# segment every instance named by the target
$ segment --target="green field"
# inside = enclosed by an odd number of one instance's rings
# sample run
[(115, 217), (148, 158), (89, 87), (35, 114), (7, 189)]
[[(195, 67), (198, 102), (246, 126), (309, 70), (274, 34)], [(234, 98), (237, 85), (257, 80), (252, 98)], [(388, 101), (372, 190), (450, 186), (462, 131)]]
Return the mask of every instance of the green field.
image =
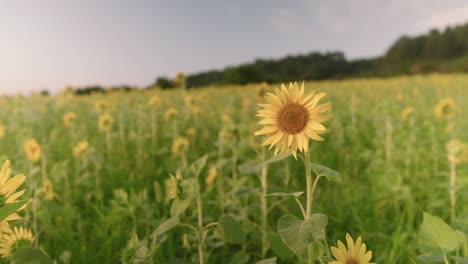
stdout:
[[(299, 263), (298, 259), (283, 243), (277, 232), (277, 220), (287, 212), (300, 217), (301, 212), (295, 201), (286, 197), (270, 197), (263, 199), (265, 193), (289, 193), (305, 191), (304, 163), (291, 157), (258, 168), (253, 166), (273, 156), (273, 151), (260, 146), (262, 138), (253, 135), (260, 127), (255, 115), (264, 99), (259, 94), (262, 85), (254, 84), (246, 86), (210, 87), (192, 90), (151, 90), (77, 96), (65, 92), (55, 96), (4, 96), (0, 98), (0, 122), (6, 132), (0, 140), (0, 162), (10, 159), (14, 174), (26, 174), (26, 196), (34, 199), (22, 213), (23, 219), (9, 224), (27, 227), (35, 236), (34, 244), (60, 263), (199, 263), (200, 224), (203, 228), (205, 263), (254, 263), (262, 259), (277, 257), (277, 263)], [(323, 142), (311, 142), (311, 162), (326, 166), (340, 173), (341, 183), (321, 180), (315, 193), (313, 212), (328, 215), (326, 238), (316, 244), (333, 246), (348, 233), (356, 238), (360, 235), (373, 254), (372, 261), (378, 263), (421, 263), (418, 238), (424, 211), (438, 217), (468, 236), (468, 165), (462, 161), (456, 164), (456, 204), (452, 211), (449, 186), (451, 172), (445, 145), (453, 138), (468, 143), (468, 75), (429, 75), (385, 79), (363, 79), (306, 83), (306, 90), (326, 92), (325, 102), (331, 102), (333, 118), (324, 124), (329, 130)], [(434, 108), (443, 98), (451, 98), (457, 106), (452, 116), (444, 119), (437, 118)], [(28, 161), (22, 143), (31, 138), (37, 139), (41, 149), (41, 158), (36, 162)], [(467, 263), (468, 243), (466, 239), (463, 245), (446, 255), (445, 263)], [(100, 131), (98, 121), (105, 112), (113, 118), (108, 131)], [(197, 179), (194, 167), (184, 169), (204, 155), (208, 158)], [(89, 146), (80, 155), (73, 156), (73, 148), (85, 139)], [(177, 174), (183, 177), (176, 193), (169, 179)], [(68, 126), (64, 127), (64, 114), (74, 112), (77, 116)], [(415, 110), (409, 118), (402, 119), (402, 111), (409, 106)], [(268, 202), (267, 223), (263, 223), (264, 201)], [(268, 179), (267, 190), (261, 184), (262, 173)], [(319, 255), (328, 253), (317, 248), (313, 251)], [(266, 91), (272, 91), (279, 85), (272, 85)], [(198, 222), (201, 207), (203, 220)], [(460, 256), (459, 262), (449, 257)], [(196, 196), (198, 186), (201, 197)]]

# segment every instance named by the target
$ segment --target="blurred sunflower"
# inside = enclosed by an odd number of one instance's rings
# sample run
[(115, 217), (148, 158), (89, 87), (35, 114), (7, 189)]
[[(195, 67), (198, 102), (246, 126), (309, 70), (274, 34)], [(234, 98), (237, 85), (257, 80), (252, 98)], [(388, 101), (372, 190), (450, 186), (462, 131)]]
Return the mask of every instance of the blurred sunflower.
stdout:
[(256, 90), (257, 97), (262, 99), (265, 95), (267, 91), (267, 90), (269, 87), (267, 83), (263, 82), (261, 83), (257, 86), (257, 92)]
[(446, 144), (447, 158), (450, 162), (457, 164), (468, 161), (468, 144), (456, 139), (452, 139)]
[(177, 73), (175, 77), (175, 82), (179, 85), (184, 85), (186, 81), (186, 74), (185, 76), (184, 72), (181, 71)]
[(0, 239), (0, 255), (5, 258), (11, 255), (18, 249), (22, 247), (28, 247), (32, 246), (32, 242), (34, 241), (34, 237), (31, 231), (22, 227), (14, 227), (12, 233), (8, 234), (4, 234)]
[(321, 123), (331, 119), (332, 115), (326, 112), (331, 109), (331, 103), (317, 104), (326, 94), (322, 92), (317, 94), (313, 93), (306, 95), (304, 93), (304, 83), (300, 89), (297, 83), (290, 83), (288, 90), (282, 83), (281, 90), (275, 88), (275, 94), (269, 92), (265, 97), (267, 104), (258, 104), (265, 109), (258, 111), (257, 116), (264, 118), (258, 124), (266, 126), (254, 134), (257, 135), (266, 135), (267, 137), (262, 144), (264, 146), (269, 144), (271, 149), (275, 145), (275, 154), (279, 153), (286, 153), (290, 148), (295, 158), (297, 158), (297, 150), (304, 151), (308, 151), (309, 138), (318, 141), (324, 141), (319, 135), (325, 133), (327, 130)]
[(195, 137), (196, 133), (196, 132), (195, 128), (191, 127), (187, 129), (185, 133), (188, 137), (192, 138)]
[[(18, 198), (26, 191), (24, 189), (19, 191), (16, 190), (24, 183), (26, 178), (25, 175), (21, 174), (16, 175), (10, 178), (11, 170), (10, 165), (10, 161), (6, 161), (2, 167), (0, 171), (0, 209), (7, 204), (16, 203)], [(18, 209), (17, 212), (25, 208), (27, 204)], [(14, 214), (12, 218), (17, 218)]]
[(4, 138), (6, 133), (6, 129), (4, 125), (0, 124), (0, 139), (3, 139)]
[(172, 107), (170, 108), (165, 112), (163, 117), (166, 122), (170, 121), (174, 117), (178, 114), (178, 113), (177, 109), (176, 109)]
[(440, 119), (448, 119), (452, 117), (453, 117), (457, 110), (457, 106), (455, 102), (452, 98), (444, 98), (439, 101), (436, 105), (434, 109), (436, 117)]
[(205, 180), (207, 186), (212, 186), (214, 183), (217, 177), (217, 168), (214, 166), (210, 168), (207, 176)]
[(100, 131), (105, 132), (110, 131), (113, 125), (114, 121), (114, 118), (109, 114), (107, 113), (100, 116), (98, 124), (99, 128)]
[(331, 247), (331, 251), (335, 259), (335, 261), (328, 262), (328, 264), (373, 264), (370, 261), (372, 257), (372, 251), (366, 251), (366, 245), (361, 242), (361, 237), (358, 237), (355, 243), (352, 238), (349, 234), (346, 234), (347, 248), (345, 246), (341, 241), (337, 241), (338, 247)]
[(42, 184), (41, 191), (42, 195), (45, 201), (46, 200), (53, 200), (56, 195), (54, 192), (53, 188), (53, 184), (52, 183), (49, 179), (45, 179)]
[(110, 105), (108, 101), (102, 99), (100, 100), (95, 101), (94, 105), (97, 112), (104, 112), (110, 109)]
[(36, 162), (40, 160), (41, 156), (41, 147), (37, 141), (35, 140), (37, 139), (29, 139), (25, 141), (23, 145), (23, 148), (29, 161), (34, 162)]
[(405, 107), (401, 113), (401, 119), (405, 121), (409, 120), (413, 115), (414, 113), (414, 108), (412, 107), (406, 107), (406, 109)]
[(180, 156), (180, 155), (185, 153), (188, 151), (189, 143), (188, 139), (184, 137), (178, 137), (174, 139), (172, 146), (172, 153), (174, 157)]
[(64, 115), (63, 119), (64, 123), (64, 127), (66, 128), (70, 126), (70, 125), (76, 118), (76, 113), (72, 112), (68, 112)]
[(88, 147), (88, 142), (86, 140), (82, 140), (84, 141), (81, 141), (74, 147), (72, 153), (73, 151), (73, 156), (78, 159), (87, 149)]
[(161, 100), (159, 96), (153, 95), (155, 96), (150, 97), (150, 99), (148, 101), (148, 106), (152, 107), (156, 107), (160, 105), (162, 101)]

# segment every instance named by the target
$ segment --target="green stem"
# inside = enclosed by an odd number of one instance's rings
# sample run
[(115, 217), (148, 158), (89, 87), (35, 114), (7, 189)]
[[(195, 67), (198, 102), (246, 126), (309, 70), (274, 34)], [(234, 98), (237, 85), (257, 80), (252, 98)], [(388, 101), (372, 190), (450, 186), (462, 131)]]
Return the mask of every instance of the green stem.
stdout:
[(454, 161), (452, 159), (450, 162), (450, 184), (449, 189), (450, 197), (451, 215), (451, 219), (452, 223), (455, 219), (456, 217), (456, 165)]
[[(265, 258), (267, 251), (268, 247), (267, 245), (268, 241), (267, 234), (267, 226), (268, 208), (267, 199), (266, 197), (268, 192), (267, 181), (267, 177), (268, 169), (266, 165), (262, 165), (261, 170), (261, 216), (262, 238), (262, 258)], [(263, 160), (265, 160), (265, 152), (263, 152)]]
[[(306, 194), (306, 215), (305, 219), (309, 219), (311, 215), (312, 205), (312, 197), (313, 193), (312, 184), (312, 179), (310, 163), (310, 152), (306, 150), (304, 160), (304, 165), (306, 172), (306, 189), (307, 187)], [(313, 250), (309, 245), (308, 247), (308, 263), (311, 264), (313, 263)]]
[(309, 219), (311, 215), (312, 203), (312, 178), (310, 164), (310, 154), (308, 150), (307, 152), (305, 152), (304, 164), (306, 172), (306, 219)]
[(199, 264), (204, 264), (204, 247), (205, 249), (204, 241), (204, 236), (203, 231), (204, 233), (203, 220), (203, 208), (200, 190), (199, 184), (197, 182), (197, 195), (196, 199), (197, 203), (198, 219), (198, 229), (199, 243), (198, 247), (199, 255)]

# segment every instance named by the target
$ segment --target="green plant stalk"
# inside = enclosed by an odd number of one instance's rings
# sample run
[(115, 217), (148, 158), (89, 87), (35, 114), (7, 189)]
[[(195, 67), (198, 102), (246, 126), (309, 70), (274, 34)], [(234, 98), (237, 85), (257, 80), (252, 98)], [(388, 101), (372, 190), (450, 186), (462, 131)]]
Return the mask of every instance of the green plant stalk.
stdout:
[[(261, 168), (261, 216), (262, 238), (262, 258), (265, 258), (268, 248), (267, 228), (268, 210), (267, 197), (266, 197), (268, 193), (267, 180), (268, 169), (267, 165), (263, 164)], [(265, 160), (265, 155), (263, 151), (263, 160)]]
[[(306, 171), (306, 189), (307, 187), (306, 194), (306, 220), (310, 218), (311, 214), (312, 204), (312, 197), (313, 193), (312, 186), (312, 179), (310, 163), (310, 154), (309, 150), (305, 152), (304, 162), (304, 166)], [(311, 264), (313, 263), (313, 252), (312, 248), (308, 246), (308, 263)]]
[(199, 243), (198, 247), (199, 257), (199, 264), (204, 264), (204, 251), (205, 247), (204, 238), (203, 215), (203, 206), (200, 191), (199, 183), (197, 181), (197, 192), (196, 197), (198, 216), (198, 231)]
[(455, 221), (456, 215), (456, 165), (454, 160), (452, 159), (450, 162), (450, 184), (449, 189), (450, 199), (451, 219), (452, 222)]

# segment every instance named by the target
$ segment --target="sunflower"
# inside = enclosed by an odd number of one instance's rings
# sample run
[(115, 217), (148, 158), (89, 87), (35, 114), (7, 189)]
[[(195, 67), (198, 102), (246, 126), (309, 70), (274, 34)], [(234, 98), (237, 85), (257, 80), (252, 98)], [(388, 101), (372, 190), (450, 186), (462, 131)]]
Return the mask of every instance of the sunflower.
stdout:
[(457, 164), (468, 161), (468, 144), (456, 139), (451, 139), (446, 145), (447, 157), (448, 161)]
[(366, 245), (361, 242), (361, 237), (358, 237), (355, 244), (350, 234), (346, 234), (347, 248), (345, 246), (341, 241), (337, 241), (338, 247), (331, 247), (331, 251), (336, 261), (328, 262), (328, 264), (373, 264), (370, 261), (372, 257), (372, 251), (366, 251)]
[(87, 150), (88, 146), (88, 142), (85, 140), (81, 141), (73, 148), (73, 151), (72, 151), (75, 158), (78, 158)]
[(172, 118), (176, 116), (178, 113), (177, 109), (173, 108), (169, 108), (164, 114), (164, 116), (163, 116), (165, 121), (167, 122), (171, 120), (172, 120)]
[(6, 133), (6, 130), (4, 125), (0, 124), (0, 139), (4, 138)]
[(34, 139), (29, 139), (24, 142), (23, 147), (24, 150), (29, 161), (30, 160), (32, 162), (36, 162), (40, 160), (41, 156), (41, 148), (38, 142)]
[(185, 84), (186, 80), (186, 74), (185, 76), (184, 72), (181, 71), (177, 73), (175, 77), (175, 82), (180, 85), (181, 85)]
[(98, 126), (99, 124), (99, 130), (105, 132), (110, 131), (113, 125), (114, 121), (113, 117), (109, 114), (107, 113), (100, 116)]
[(97, 112), (103, 112), (110, 109), (111, 107), (109, 102), (105, 100), (96, 100), (94, 104)]
[(440, 119), (447, 119), (451, 118), (455, 114), (457, 110), (457, 106), (453, 99), (451, 98), (444, 98), (439, 101), (436, 105), (434, 110), (435, 112), (436, 117)]
[(257, 86), (257, 90), (256, 93), (258, 98), (263, 98), (265, 95), (269, 86), (268, 85), (267, 83), (263, 82), (261, 83)]
[(174, 139), (172, 146), (172, 153), (174, 157), (176, 157), (187, 152), (189, 146), (189, 142), (187, 138), (183, 137), (178, 137)]
[(23, 247), (32, 246), (32, 242), (34, 241), (34, 237), (31, 231), (22, 227), (14, 227), (12, 234), (4, 234), (0, 239), (0, 255), (5, 258), (9, 256), (15, 252), (19, 248)]
[(208, 186), (212, 186), (214, 183), (217, 177), (217, 168), (214, 166), (210, 168), (207, 176), (205, 180), (206, 185)]
[(159, 96), (157, 96), (155, 95), (151, 97), (148, 101), (148, 106), (152, 107), (156, 107), (160, 105), (162, 101), (161, 100)]
[(405, 121), (409, 120), (413, 115), (414, 113), (414, 108), (412, 107), (406, 107), (406, 109), (405, 107), (401, 113), (401, 119)]
[(42, 186), (40, 189), (43, 196), (44, 200), (53, 200), (56, 195), (53, 189), (53, 185), (51, 181), (49, 179), (45, 179), (42, 184)]
[(66, 128), (70, 126), (70, 125), (76, 118), (76, 113), (72, 112), (68, 112), (64, 115), (63, 119), (64, 123), (64, 127)]
[(254, 134), (267, 136), (262, 145), (270, 145), (270, 149), (275, 145), (275, 154), (280, 153), (286, 153), (290, 148), (295, 158), (297, 158), (297, 150), (304, 151), (308, 151), (309, 138), (318, 141), (324, 141), (319, 135), (325, 133), (327, 130), (321, 123), (331, 119), (332, 115), (326, 112), (331, 109), (331, 103), (317, 104), (326, 94), (322, 92), (317, 94), (313, 93), (306, 95), (304, 93), (304, 83), (300, 89), (297, 83), (290, 83), (288, 90), (283, 83), (280, 90), (275, 88), (275, 93), (268, 93), (265, 97), (267, 104), (260, 104), (263, 109), (258, 111), (257, 116), (264, 118), (258, 123), (265, 126)]
[[(6, 161), (0, 171), (0, 208), (8, 204), (17, 202), (17, 198), (21, 196), (25, 191), (24, 189), (17, 192), (18, 187), (19, 187), (24, 183), (26, 178), (23, 174), (19, 174), (14, 176), (10, 179), (11, 170), (9, 161)], [(18, 209), (17, 211), (19, 211), (26, 207), (26, 203), (25, 205)], [(14, 220), (13, 218), (9, 220)]]

